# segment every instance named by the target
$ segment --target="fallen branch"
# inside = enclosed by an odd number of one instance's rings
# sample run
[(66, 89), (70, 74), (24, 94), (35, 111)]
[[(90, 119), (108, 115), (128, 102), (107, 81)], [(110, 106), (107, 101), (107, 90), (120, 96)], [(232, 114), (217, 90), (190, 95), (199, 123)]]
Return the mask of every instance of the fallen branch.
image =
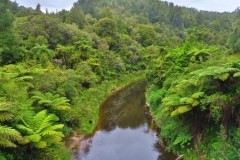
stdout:
[(177, 155), (179, 156), (175, 159), (178, 160), (179, 160), (183, 159), (184, 155)]

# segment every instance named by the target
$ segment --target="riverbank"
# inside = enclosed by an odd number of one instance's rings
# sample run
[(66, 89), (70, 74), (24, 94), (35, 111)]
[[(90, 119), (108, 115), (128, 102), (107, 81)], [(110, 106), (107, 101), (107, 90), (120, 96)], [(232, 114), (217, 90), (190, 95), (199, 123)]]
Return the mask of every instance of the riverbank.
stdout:
[(110, 96), (116, 93), (130, 84), (140, 81), (145, 79), (145, 75), (142, 71), (140, 72), (135, 72), (130, 74), (124, 75), (112, 81), (104, 81), (102, 84), (95, 88), (91, 88), (85, 91), (83, 96), (80, 99), (81, 103), (80, 108), (81, 106), (81, 113), (84, 114), (79, 121), (79, 123), (81, 127), (75, 128), (73, 128), (73, 130), (72, 134), (65, 139), (65, 144), (68, 149), (71, 150), (77, 147), (78, 148), (79, 143), (83, 137), (87, 134), (91, 134), (94, 130), (98, 122), (99, 116), (99, 110), (102, 103)]
[(133, 82), (135, 82), (145, 78), (145, 74), (142, 72), (134, 72), (134, 73), (123, 75), (117, 79), (116, 79), (112, 81), (103, 81), (103, 83), (102, 84), (84, 91), (77, 104), (75, 104), (74, 109), (79, 115), (79, 122), (78, 128), (73, 128), (73, 131), (74, 130), (81, 134), (88, 134), (92, 133), (96, 126), (98, 121), (99, 108), (102, 102), (109, 96), (113, 93), (127, 85)]
[(81, 135), (75, 135), (78, 137), (69, 137), (73, 140), (77, 140), (78, 141), (73, 149), (73, 159), (80, 159), (85, 160), (89, 159), (93, 160), (104, 159), (110, 159), (114, 160), (121, 159), (147, 159), (152, 160), (161, 158), (162, 159), (173, 159), (176, 157), (174, 155), (165, 152), (161, 145), (159, 145), (159, 140), (156, 136), (158, 135), (157, 131), (154, 126), (152, 119), (145, 106), (146, 102), (145, 92), (146, 80), (138, 80), (126, 85), (113, 93), (101, 104), (99, 112), (99, 118), (97, 126), (92, 134), (88, 135), (81, 139)]

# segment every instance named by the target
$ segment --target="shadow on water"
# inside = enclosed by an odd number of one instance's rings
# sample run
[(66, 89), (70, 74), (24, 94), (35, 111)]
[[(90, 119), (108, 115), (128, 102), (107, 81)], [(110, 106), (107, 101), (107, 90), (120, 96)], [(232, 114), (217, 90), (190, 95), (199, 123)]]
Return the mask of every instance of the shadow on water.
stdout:
[(146, 107), (145, 106), (146, 102), (145, 93), (146, 81), (141, 81), (130, 85), (126, 87), (109, 97), (102, 105), (100, 109), (99, 118), (98, 124), (94, 132), (90, 135), (86, 135), (80, 142), (79, 147), (73, 155), (73, 160), (173, 160), (177, 157), (170, 153), (165, 152), (157, 136), (157, 132), (154, 127), (151, 115), (150, 116)]

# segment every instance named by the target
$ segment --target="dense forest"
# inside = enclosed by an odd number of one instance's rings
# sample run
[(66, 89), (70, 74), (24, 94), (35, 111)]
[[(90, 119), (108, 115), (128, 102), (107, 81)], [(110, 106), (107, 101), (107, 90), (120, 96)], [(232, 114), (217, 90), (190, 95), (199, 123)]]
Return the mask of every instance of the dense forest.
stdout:
[(36, 8), (27, 8), (9, 0), (0, 0), (0, 160), (55, 159), (71, 159), (71, 154), (64, 144), (64, 137), (69, 136), (74, 129), (83, 134), (91, 133), (95, 127), (98, 119), (99, 105), (114, 89), (131, 81), (146, 78), (148, 83), (147, 90), (147, 97), (151, 112), (157, 124), (161, 129), (161, 137), (166, 142), (167, 150), (179, 155), (183, 155), (185, 159), (233, 159), (240, 159), (240, 60), (240, 7), (231, 13), (227, 12), (221, 13), (216, 12), (200, 11), (194, 8), (181, 7), (168, 2), (155, 0), (79, 0), (74, 3), (70, 11), (64, 10), (53, 12), (41, 11), (41, 4), (36, 4)]

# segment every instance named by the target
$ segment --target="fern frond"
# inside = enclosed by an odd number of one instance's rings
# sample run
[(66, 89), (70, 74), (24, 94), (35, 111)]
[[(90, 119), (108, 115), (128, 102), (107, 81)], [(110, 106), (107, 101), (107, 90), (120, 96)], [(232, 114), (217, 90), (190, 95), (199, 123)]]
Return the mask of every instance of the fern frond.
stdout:
[(32, 80), (34, 78), (31, 76), (24, 76), (20, 77), (14, 78), (14, 81), (19, 81)]
[(238, 72), (234, 74), (233, 77), (240, 77), (240, 72)]
[(35, 142), (34, 145), (35, 147), (40, 148), (46, 148), (47, 147), (47, 143), (44, 141), (38, 141), (40, 142)]
[(40, 133), (44, 128), (47, 128), (51, 126), (52, 124), (51, 120), (52, 121), (58, 121), (59, 119), (56, 115), (52, 114), (51, 114), (47, 116), (42, 120), (44, 121), (41, 121), (40, 126), (39, 124), (37, 131), (36, 129), (36, 133)]
[[(29, 141), (29, 142), (39, 142), (41, 140), (41, 136), (39, 134), (32, 134), (32, 135), (24, 136), (23, 139), (25, 139), (26, 141)], [(26, 139), (27, 139), (27, 140)]]
[(181, 144), (179, 145), (183, 145), (185, 143), (189, 142), (193, 137), (192, 136), (188, 134), (180, 133), (174, 142), (174, 145)]
[(42, 104), (50, 106), (52, 106), (52, 101), (51, 100), (41, 99), (38, 103), (38, 104)]
[(65, 97), (61, 97), (59, 98), (54, 99), (52, 103), (54, 105), (52, 106), (63, 105), (61, 104), (67, 105), (71, 105), (67, 102), (71, 101), (69, 100)]
[(9, 113), (5, 112), (1, 113), (0, 114), (0, 122), (1, 122), (12, 119), (13, 115)]
[(62, 141), (62, 137), (58, 136), (47, 136), (42, 139), (47, 142), (49, 144), (57, 143)]
[(192, 108), (193, 107), (198, 106), (200, 102), (201, 101), (195, 100), (191, 103)]
[(67, 110), (71, 110), (71, 107), (66, 105), (67, 106), (62, 105), (58, 105), (60, 106), (52, 107), (57, 110), (63, 110), (61, 111)]
[(171, 101), (179, 101), (180, 98), (179, 95), (169, 95), (171, 96), (167, 96), (163, 99), (162, 100), (163, 105), (164, 104)]
[(201, 98), (202, 96), (203, 98), (204, 92), (196, 92), (198, 93), (194, 93), (192, 96), (192, 98), (197, 99)]
[(223, 81), (224, 81), (228, 78), (230, 74), (228, 73), (221, 73), (221, 74), (215, 77), (215, 79), (219, 79)]
[(170, 101), (164, 104), (164, 105), (169, 107), (178, 106), (182, 104), (179, 100), (175, 100), (177, 101)]
[(14, 78), (18, 76), (20, 75), (17, 73), (10, 73), (4, 72), (0, 72), (0, 79), (9, 80)]
[(8, 147), (13, 148), (17, 147), (14, 143), (9, 140), (8, 140), (4, 138), (0, 137), (0, 146), (4, 147)]
[(180, 101), (182, 104), (192, 104), (194, 101), (194, 99), (189, 97), (183, 97), (185, 98), (181, 98)]
[(167, 111), (169, 111), (171, 109), (168, 105), (166, 108), (165, 106), (163, 110), (162, 111), (162, 112)]
[(47, 130), (43, 132), (42, 131), (42, 136), (55, 136), (64, 137), (64, 134), (63, 133), (59, 131)]
[(29, 134), (33, 134), (34, 132), (34, 130), (25, 126), (21, 124), (17, 125), (17, 128), (23, 131), (24, 132), (28, 133)]
[(1, 126), (0, 124), (0, 137), (3, 138), (7, 139), (16, 140), (21, 138), (21, 134), (16, 130), (10, 127), (6, 126)]
[(57, 125), (53, 125), (47, 128), (47, 130), (53, 130), (51, 131), (57, 130), (61, 130), (64, 126), (64, 124), (55, 124)]
[(186, 112), (192, 109), (192, 107), (188, 105), (186, 105), (182, 106), (177, 107), (177, 110), (176, 108), (173, 112), (172, 111), (170, 115), (172, 116), (172, 117)]
[(45, 98), (48, 100), (54, 100), (54, 98), (55, 98), (53, 94), (49, 92), (48, 92), (46, 93), (45, 94)]

